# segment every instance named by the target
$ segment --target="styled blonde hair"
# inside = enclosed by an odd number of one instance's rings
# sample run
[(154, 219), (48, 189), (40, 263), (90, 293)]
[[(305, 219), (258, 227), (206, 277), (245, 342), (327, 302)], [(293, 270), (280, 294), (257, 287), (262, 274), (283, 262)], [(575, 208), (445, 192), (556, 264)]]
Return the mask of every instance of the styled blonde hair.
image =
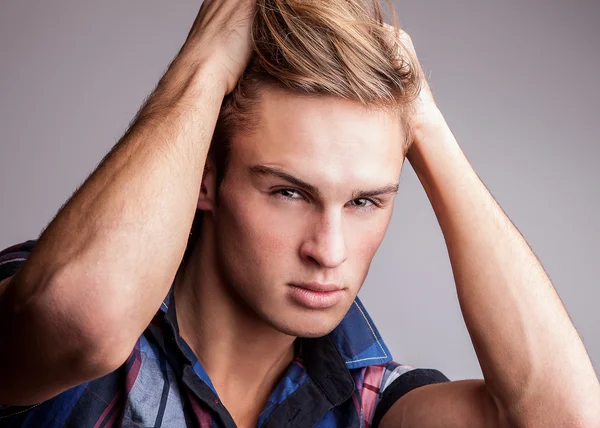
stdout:
[(379, 1), (347, 0), (259, 0), (257, 13), (253, 28), (253, 40), (256, 56), (248, 70), (252, 73), (270, 75), (293, 91), (316, 94), (325, 94), (358, 101), (368, 105), (385, 105), (395, 104), (413, 96), (418, 82), (414, 71), (408, 61), (397, 53), (401, 50), (397, 42), (383, 26), (383, 15)]
[[(405, 131), (404, 151), (408, 149), (411, 139), (408, 123), (412, 104), (419, 92), (421, 78), (410, 53), (384, 25), (384, 16), (379, 0), (257, 0), (257, 9), (252, 28), (253, 56), (233, 91), (223, 101), (213, 137), (209, 154), (216, 169), (218, 190), (226, 172), (232, 138), (236, 132), (250, 132), (259, 120), (257, 105), (262, 91), (271, 88), (280, 88), (295, 94), (333, 96), (358, 102), (367, 107), (396, 111)], [(396, 15), (390, 1), (385, 0), (393, 17), (393, 27), (397, 29)], [(201, 223), (197, 217), (193, 223)]]
[[(260, 99), (260, 91), (270, 87), (280, 87), (297, 94), (328, 95), (358, 102), (368, 107), (397, 109), (400, 119), (406, 125), (410, 115), (412, 103), (419, 94), (421, 80), (415, 60), (408, 49), (384, 27), (383, 11), (379, 0), (257, 0), (257, 11), (253, 22), (252, 35), (254, 54), (249, 64), (234, 90), (223, 102), (213, 139), (215, 145), (227, 143), (236, 130), (249, 130), (257, 123), (256, 104)], [(394, 29), (398, 26), (395, 12), (390, 2), (385, 0), (393, 17)], [(405, 150), (410, 142), (409, 128), (405, 126), (406, 135)]]

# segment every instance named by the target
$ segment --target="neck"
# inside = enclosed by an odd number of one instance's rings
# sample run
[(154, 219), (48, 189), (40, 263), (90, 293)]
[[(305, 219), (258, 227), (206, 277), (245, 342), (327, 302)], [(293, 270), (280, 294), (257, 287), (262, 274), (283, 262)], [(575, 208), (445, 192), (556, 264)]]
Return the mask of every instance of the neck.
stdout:
[[(251, 402), (253, 410), (240, 411), (239, 419), (257, 417), (265, 402), (294, 357), (294, 342), (296, 338), (277, 331), (261, 319), (241, 302), (218, 274), (213, 251), (201, 241), (196, 246), (188, 261), (182, 264), (175, 280), (175, 301), (180, 334), (190, 346), (209, 376), (222, 402), (229, 410), (243, 403)], [(247, 397), (254, 397), (250, 401)]]

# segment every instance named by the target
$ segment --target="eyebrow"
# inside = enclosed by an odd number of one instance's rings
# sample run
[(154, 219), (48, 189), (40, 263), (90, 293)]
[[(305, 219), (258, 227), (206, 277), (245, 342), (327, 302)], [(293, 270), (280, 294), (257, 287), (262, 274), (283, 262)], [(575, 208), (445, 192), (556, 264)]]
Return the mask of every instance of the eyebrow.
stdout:
[[(317, 196), (321, 195), (320, 191), (317, 187), (298, 178), (279, 168), (262, 165), (254, 165), (249, 167), (250, 172), (257, 175), (270, 175), (280, 178)], [(399, 183), (392, 183), (375, 189), (367, 190), (354, 190), (352, 193), (352, 199), (366, 198), (386, 194), (394, 194), (398, 192), (399, 187)]]

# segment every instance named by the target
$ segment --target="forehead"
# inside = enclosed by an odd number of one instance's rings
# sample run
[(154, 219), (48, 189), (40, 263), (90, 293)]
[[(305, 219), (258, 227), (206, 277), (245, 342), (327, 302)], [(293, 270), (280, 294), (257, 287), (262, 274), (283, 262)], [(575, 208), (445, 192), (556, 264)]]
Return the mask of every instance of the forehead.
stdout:
[(299, 95), (280, 90), (264, 91), (258, 106), (259, 119), (257, 125), (250, 134), (236, 136), (234, 155), (244, 164), (263, 164), (279, 166), (318, 181), (319, 177), (325, 181), (336, 182), (347, 180), (358, 180), (367, 183), (377, 184), (382, 181), (392, 181), (398, 179), (403, 160), (402, 145), (404, 136), (400, 119), (395, 111), (367, 108), (356, 102), (329, 96), (311, 96)]

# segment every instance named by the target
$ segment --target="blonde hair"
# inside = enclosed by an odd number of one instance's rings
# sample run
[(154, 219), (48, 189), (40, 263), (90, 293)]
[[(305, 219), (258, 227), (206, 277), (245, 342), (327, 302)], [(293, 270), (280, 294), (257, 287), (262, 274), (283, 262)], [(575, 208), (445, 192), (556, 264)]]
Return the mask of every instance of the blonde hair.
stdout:
[(292, 91), (315, 94), (325, 94), (358, 101), (369, 106), (387, 106), (408, 101), (416, 95), (418, 80), (411, 64), (400, 53), (403, 49), (384, 26), (383, 14), (379, 1), (351, 0), (259, 0), (257, 13), (253, 28), (253, 40), (256, 56), (249, 68), (249, 73), (266, 74), (272, 76)]
[[(258, 123), (257, 104), (260, 100), (261, 91), (271, 88), (281, 88), (295, 94), (334, 96), (358, 102), (367, 107), (397, 111), (405, 131), (404, 151), (408, 149), (411, 139), (408, 123), (412, 104), (419, 92), (421, 77), (409, 50), (384, 25), (384, 16), (379, 0), (257, 0), (257, 7), (252, 29), (254, 53), (249, 64), (232, 92), (223, 101), (210, 148), (210, 155), (216, 170), (217, 190), (224, 177), (229, 157), (231, 141), (235, 132), (249, 132)], [(398, 27), (394, 7), (386, 0), (394, 22), (393, 29)]]

